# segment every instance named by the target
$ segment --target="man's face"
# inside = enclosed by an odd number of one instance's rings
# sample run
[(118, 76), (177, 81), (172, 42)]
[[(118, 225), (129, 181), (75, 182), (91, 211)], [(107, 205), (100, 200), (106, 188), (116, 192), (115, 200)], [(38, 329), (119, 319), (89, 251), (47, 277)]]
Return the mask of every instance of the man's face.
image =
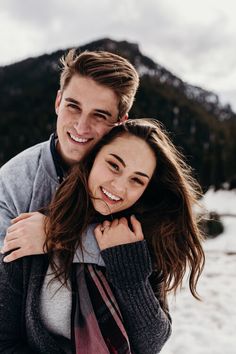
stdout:
[[(77, 75), (73, 75), (68, 85), (63, 92), (59, 91), (56, 98), (55, 107), (57, 115), (57, 129), (58, 139), (57, 150), (66, 164), (70, 166), (81, 160), (85, 153), (114, 126), (118, 118), (118, 107), (119, 101), (114, 91), (107, 87), (96, 83), (93, 79)], [(128, 116), (124, 116), (121, 120), (125, 120)]]

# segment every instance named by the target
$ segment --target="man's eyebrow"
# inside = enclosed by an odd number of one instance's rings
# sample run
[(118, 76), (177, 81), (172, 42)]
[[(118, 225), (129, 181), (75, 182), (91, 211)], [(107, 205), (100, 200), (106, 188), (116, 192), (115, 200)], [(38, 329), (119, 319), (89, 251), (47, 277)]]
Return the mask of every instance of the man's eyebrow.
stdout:
[(95, 109), (95, 111), (99, 113), (104, 114), (111, 117), (112, 116), (111, 112), (107, 111), (108, 110)]
[[(102, 114), (106, 115), (110, 117), (112, 116), (111, 112), (110, 112), (106, 110), (99, 109), (95, 109), (96, 112)], [(81, 104), (80, 102), (70, 97), (66, 97), (68, 98), (65, 98), (65, 101), (74, 103), (75, 104), (80, 106)]]
[(64, 99), (66, 100), (65, 101), (74, 103), (78, 105), (80, 105), (80, 102), (72, 98), (68, 97)]
[[(115, 154), (111, 153), (110, 155), (114, 157), (125, 167), (126, 167), (126, 165), (122, 158), (119, 156)], [(135, 171), (134, 173), (147, 178), (150, 179), (150, 177), (146, 174), (142, 172), (139, 171)]]

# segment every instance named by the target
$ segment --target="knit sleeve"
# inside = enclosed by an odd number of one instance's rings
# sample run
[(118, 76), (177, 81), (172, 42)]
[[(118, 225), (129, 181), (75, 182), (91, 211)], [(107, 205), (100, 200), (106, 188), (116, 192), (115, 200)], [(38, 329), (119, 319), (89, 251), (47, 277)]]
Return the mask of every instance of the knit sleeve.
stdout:
[(26, 340), (26, 336), (22, 335), (24, 331), (21, 326), (22, 322), (21, 319), (23, 315), (22, 312), (22, 290), (20, 286), (21, 282), (22, 270), (20, 266), (21, 262), (19, 261), (14, 262), (11, 264), (4, 264), (2, 260), (3, 256), (0, 256), (0, 353), (9, 354), (34, 354), (35, 352), (27, 345)]
[(107, 277), (114, 289), (114, 294), (118, 303), (130, 341), (132, 347), (135, 354), (150, 354), (159, 353), (161, 349), (169, 337), (171, 332), (171, 321), (169, 316), (162, 308), (160, 299), (156, 297), (149, 281), (149, 278), (152, 273), (151, 261), (146, 240), (117, 246), (106, 249), (101, 252), (104, 261), (106, 265)]

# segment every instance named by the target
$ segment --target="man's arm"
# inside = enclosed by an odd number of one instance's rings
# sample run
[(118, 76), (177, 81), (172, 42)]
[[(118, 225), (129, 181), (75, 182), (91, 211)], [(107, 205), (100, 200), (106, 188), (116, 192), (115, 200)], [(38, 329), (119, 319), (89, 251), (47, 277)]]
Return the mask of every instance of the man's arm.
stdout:
[[(28, 211), (31, 200), (33, 185), (33, 179), (26, 173), (18, 170), (18, 164), (14, 165), (11, 161), (10, 165), (6, 164), (0, 171), (0, 246), (2, 254), (13, 250), (3, 261), (12, 261), (24, 256), (43, 253), (43, 245), (45, 240), (44, 223), (44, 215), (36, 212), (30, 213), (25, 213)], [(25, 183), (23, 189), (22, 185), (22, 179)]]
[(44, 216), (38, 213), (30, 213), (26, 219), (26, 213), (36, 211), (43, 207), (47, 206), (58, 185), (57, 177), (50, 149), (50, 140), (36, 145), (24, 151), (5, 164), (0, 170), (0, 247), (4, 245), (3, 252), (14, 250), (6, 259), (9, 261), (31, 254), (38, 254), (43, 252), (42, 247), (45, 239), (44, 228)]
[(12, 220), (12, 224), (7, 230), (6, 236), (4, 240), (4, 244), (1, 250), (2, 254), (11, 251), (13, 251), (4, 258), (4, 262), (10, 262), (22, 257), (35, 254), (40, 254), (44, 253), (45, 231), (45, 216), (38, 212), (33, 212), (31, 213), (25, 213), (21, 214), (16, 218)]
[(12, 170), (6, 165), (1, 168), (0, 173), (0, 245), (2, 246), (4, 238), (6, 234), (7, 229), (11, 224), (11, 219), (15, 218), (18, 214), (17, 205), (16, 200), (17, 202), (17, 195), (22, 198), (22, 210), (26, 205), (26, 196), (23, 198), (21, 189), (19, 181), (17, 174), (17, 171)]

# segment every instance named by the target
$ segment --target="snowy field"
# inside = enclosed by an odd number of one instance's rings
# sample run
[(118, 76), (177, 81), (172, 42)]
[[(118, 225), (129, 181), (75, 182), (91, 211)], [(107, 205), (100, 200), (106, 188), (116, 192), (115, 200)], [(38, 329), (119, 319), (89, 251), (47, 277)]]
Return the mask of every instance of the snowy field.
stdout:
[[(170, 309), (173, 321), (173, 329), (172, 336), (166, 344), (161, 352), (163, 354), (236, 354), (236, 217), (230, 216), (226, 216), (221, 218), (225, 228), (224, 233), (215, 239), (206, 241), (204, 247), (206, 254), (206, 265), (198, 286), (198, 292), (202, 298), (202, 302), (195, 300), (191, 295), (186, 284), (183, 288), (177, 295), (176, 298), (170, 297), (169, 300)], [(210, 189), (205, 196), (203, 202), (206, 208), (210, 211), (215, 211), (221, 214), (236, 214), (236, 191), (219, 191), (215, 193)]]

